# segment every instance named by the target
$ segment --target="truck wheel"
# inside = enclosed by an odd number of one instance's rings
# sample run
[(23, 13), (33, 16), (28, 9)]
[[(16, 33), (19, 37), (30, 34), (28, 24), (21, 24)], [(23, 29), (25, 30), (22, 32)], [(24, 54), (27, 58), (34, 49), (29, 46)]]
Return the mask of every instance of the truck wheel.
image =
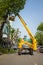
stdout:
[(21, 55), (21, 50), (19, 49), (18, 51), (18, 55)]
[(30, 48), (30, 55), (33, 55), (33, 49)]

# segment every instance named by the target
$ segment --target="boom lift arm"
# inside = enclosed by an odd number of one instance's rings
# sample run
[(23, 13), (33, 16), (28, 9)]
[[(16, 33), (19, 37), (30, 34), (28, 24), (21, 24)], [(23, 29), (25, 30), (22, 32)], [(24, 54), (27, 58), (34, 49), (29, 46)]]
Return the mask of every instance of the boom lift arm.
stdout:
[(33, 47), (30, 47), (34, 50), (37, 50), (37, 43), (35, 38), (32, 34), (27, 25), (23, 19), (18, 13), (17, 15), (19, 18), (21, 22), (25, 28), (28, 33), (28, 34), (32, 40), (32, 44), (30, 45)]

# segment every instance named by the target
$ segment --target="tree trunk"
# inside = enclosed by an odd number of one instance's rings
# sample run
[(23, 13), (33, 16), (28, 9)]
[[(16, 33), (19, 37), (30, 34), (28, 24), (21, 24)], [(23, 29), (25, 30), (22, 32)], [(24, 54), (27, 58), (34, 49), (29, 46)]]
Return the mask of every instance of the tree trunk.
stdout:
[(2, 41), (2, 30), (0, 28), (0, 45)]
[(0, 29), (0, 46), (2, 43), (2, 38), (3, 32), (2, 32), (5, 22), (2, 22)]

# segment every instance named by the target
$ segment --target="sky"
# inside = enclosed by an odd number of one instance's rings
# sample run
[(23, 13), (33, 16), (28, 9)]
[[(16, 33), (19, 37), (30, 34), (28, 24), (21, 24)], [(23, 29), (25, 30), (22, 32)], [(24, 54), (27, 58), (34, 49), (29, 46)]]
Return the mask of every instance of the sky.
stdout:
[[(37, 33), (37, 28), (40, 23), (43, 22), (43, 0), (27, 0), (23, 10), (19, 11), (21, 12), (19, 13), (26, 23), (32, 34), (35, 35), (36, 31)], [(26, 30), (20, 21), (18, 17), (16, 17), (14, 22), (11, 22), (11, 26), (15, 29), (19, 28), (19, 29), (21, 32), (21, 36), (22, 38), (26, 35), (28, 38), (29, 36)]]

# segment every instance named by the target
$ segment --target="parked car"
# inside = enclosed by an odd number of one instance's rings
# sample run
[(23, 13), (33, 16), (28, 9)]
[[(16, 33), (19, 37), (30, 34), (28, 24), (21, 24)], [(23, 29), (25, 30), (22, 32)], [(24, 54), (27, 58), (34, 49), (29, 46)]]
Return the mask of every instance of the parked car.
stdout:
[(43, 46), (40, 46), (39, 48), (39, 52), (42, 53), (43, 53)]

